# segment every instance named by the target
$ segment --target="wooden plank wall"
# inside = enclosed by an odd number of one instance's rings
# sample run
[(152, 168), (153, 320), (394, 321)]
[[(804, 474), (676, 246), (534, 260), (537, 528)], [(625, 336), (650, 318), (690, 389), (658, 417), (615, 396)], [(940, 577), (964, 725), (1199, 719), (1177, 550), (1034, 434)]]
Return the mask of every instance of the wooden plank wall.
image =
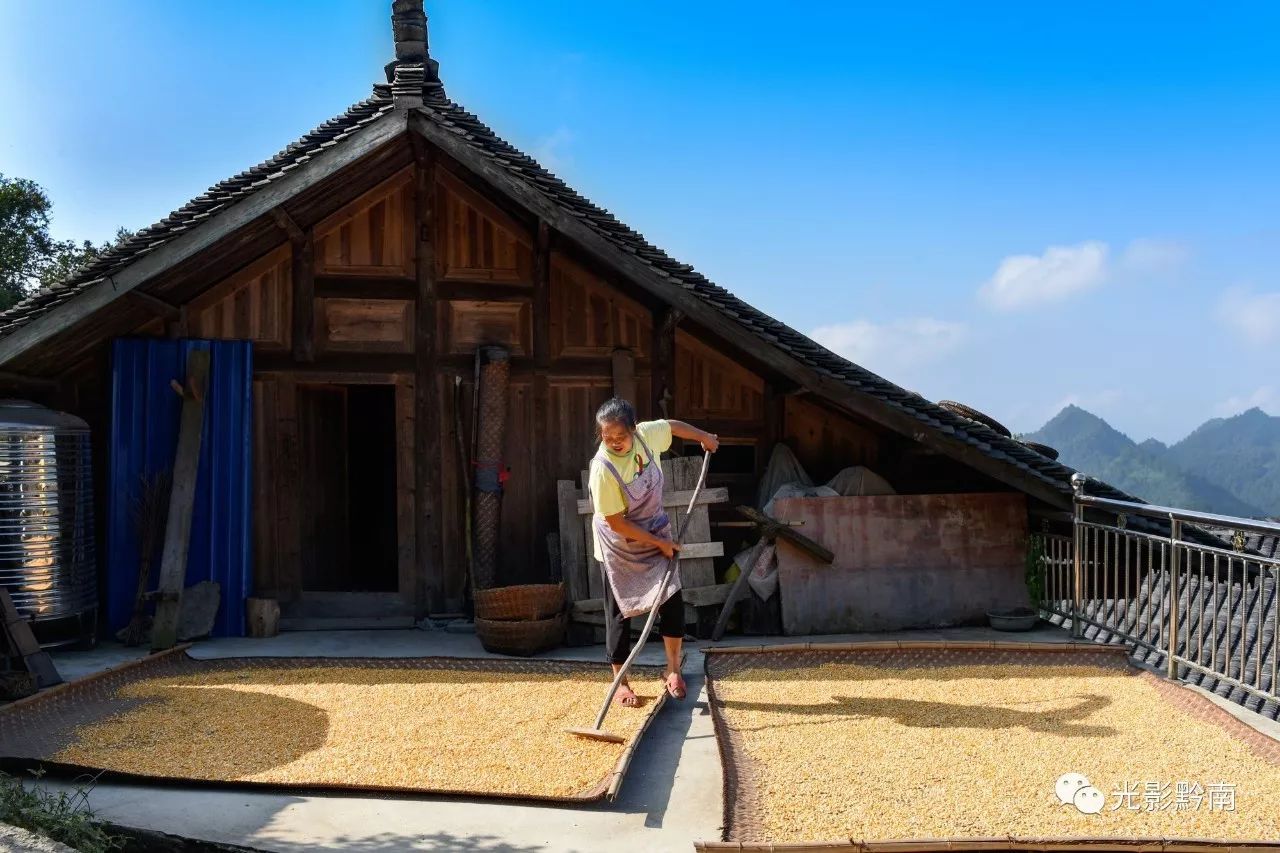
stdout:
[(414, 260), (413, 166), (408, 166), (398, 172), (373, 191), (365, 194), (314, 225), (315, 271), (317, 275), (413, 277), (416, 266)]
[(881, 437), (873, 430), (858, 425), (848, 418), (824, 406), (793, 396), (785, 399), (784, 429), (785, 437), (803, 467), (817, 483), (825, 482), (845, 467), (860, 465), (868, 467), (888, 477), (888, 472), (881, 470)]
[[(420, 613), (459, 610), (465, 594), (465, 493), (458, 438), (469, 453), (474, 353), (479, 346), (501, 344), (512, 353), (505, 463), (511, 468), (503, 504), (501, 578), (505, 584), (546, 580), (559, 570), (548, 563), (546, 535), (557, 530), (556, 480), (576, 480), (595, 450), (593, 412), (618, 388), (633, 396), (641, 419), (665, 416), (689, 421), (719, 434), (727, 447), (747, 450), (717, 457), (710, 483), (730, 488), (730, 503), (750, 501), (774, 440), (788, 440), (814, 477), (824, 479), (846, 465), (884, 466), (900, 446), (877, 430), (808, 400), (786, 395), (746, 353), (734, 352), (609, 269), (603, 269), (532, 216), (501, 199), (449, 158), (420, 144), (393, 157), (380, 155), (365, 178), (344, 177), (343, 189), (276, 210), (276, 233), (256, 233), (237, 264), (222, 258), (202, 289), (186, 268), (180, 290), (190, 295), (180, 320), (138, 310), (136, 332), (254, 340), (257, 369), (254, 386), (256, 578), (259, 593), (290, 600), (309, 582), (320, 584), (342, 552), (326, 553), (323, 527), (331, 521), (330, 497), (305, 475), (308, 465), (324, 465), (322, 445), (337, 438), (316, 433), (314, 411), (353, 383), (395, 386), (400, 594)], [(726, 551), (732, 555), (738, 544), (726, 534)], [(324, 417), (341, 420), (335, 403)], [(926, 471), (919, 460), (901, 470)], [(715, 507), (712, 522), (732, 510)]]
[(291, 347), (292, 283), (291, 276), (292, 254), (290, 245), (286, 243), (264, 257), (214, 286), (188, 306), (188, 321), (192, 336), (214, 339), (248, 339), (255, 341), (255, 352), (285, 352)]

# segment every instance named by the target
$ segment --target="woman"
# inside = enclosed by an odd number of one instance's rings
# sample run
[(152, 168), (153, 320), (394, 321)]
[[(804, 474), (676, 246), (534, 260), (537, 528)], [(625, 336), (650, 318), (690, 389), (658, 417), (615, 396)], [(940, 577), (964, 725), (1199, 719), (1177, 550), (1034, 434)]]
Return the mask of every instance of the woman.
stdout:
[[(659, 606), (659, 627), (667, 657), (666, 689), (673, 698), (685, 699), (686, 686), (679, 669), (684, 631), (684, 610), (678, 571), (667, 583), (663, 599), (655, 603), (658, 588), (679, 546), (673, 542), (673, 528), (663, 506), (663, 477), (659, 455), (670, 447), (673, 436), (698, 442), (707, 453), (718, 449), (718, 437), (678, 420), (659, 420), (637, 423), (633, 405), (616, 397), (603, 404), (595, 415), (600, 447), (590, 465), (589, 488), (593, 505), (594, 553), (605, 574), (606, 651), (616, 674), (630, 653), (629, 619)], [(625, 679), (619, 686), (614, 699), (627, 707), (639, 704), (636, 696)]]

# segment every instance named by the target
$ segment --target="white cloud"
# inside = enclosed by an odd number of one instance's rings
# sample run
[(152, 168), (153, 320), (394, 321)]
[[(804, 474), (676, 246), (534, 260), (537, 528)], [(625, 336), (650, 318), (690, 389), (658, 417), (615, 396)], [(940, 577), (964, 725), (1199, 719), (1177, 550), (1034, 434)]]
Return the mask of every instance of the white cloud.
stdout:
[(1011, 311), (1059, 301), (1098, 286), (1107, 278), (1108, 245), (1098, 241), (1088, 241), (1074, 246), (1051, 246), (1041, 255), (1013, 255), (1002, 260), (992, 278), (982, 285), (978, 295), (997, 310)]
[(1183, 265), (1190, 256), (1188, 247), (1175, 241), (1145, 238), (1139, 238), (1130, 242), (1120, 258), (1119, 265), (1122, 270), (1136, 274), (1153, 274), (1170, 273)]
[(1117, 278), (1134, 278), (1171, 273), (1184, 264), (1190, 253), (1186, 246), (1174, 241), (1139, 237), (1129, 243), (1116, 261), (1112, 263), (1110, 247), (1104, 242), (1093, 240), (1070, 246), (1050, 246), (1040, 255), (1013, 255), (1002, 259), (993, 277), (981, 286), (978, 296), (990, 306), (1003, 312), (1027, 309), (1061, 301)]
[(1259, 408), (1269, 414), (1280, 416), (1280, 390), (1275, 386), (1268, 385), (1260, 387), (1250, 394), (1241, 396), (1233, 396), (1221, 402), (1215, 406), (1215, 413), (1222, 417), (1229, 417), (1253, 408)]
[(574, 138), (573, 132), (566, 127), (560, 126), (553, 133), (540, 139), (534, 147), (533, 156), (542, 166), (553, 173), (561, 173), (573, 162), (568, 150)]
[(1221, 322), (1248, 342), (1260, 346), (1280, 340), (1280, 292), (1255, 294), (1244, 288), (1232, 288), (1225, 292), (1218, 306), (1218, 315)]
[(969, 335), (964, 324), (925, 317), (903, 319), (881, 324), (865, 320), (822, 326), (812, 331), (811, 338), (852, 361), (893, 381), (899, 381), (902, 372), (937, 360), (961, 347)]

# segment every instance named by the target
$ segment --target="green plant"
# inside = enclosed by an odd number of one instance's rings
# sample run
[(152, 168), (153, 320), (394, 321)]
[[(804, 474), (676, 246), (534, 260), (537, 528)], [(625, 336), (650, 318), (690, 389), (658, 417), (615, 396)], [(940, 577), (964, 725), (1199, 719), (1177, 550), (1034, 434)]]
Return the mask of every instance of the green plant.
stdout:
[(1041, 536), (1033, 534), (1027, 538), (1025, 562), (1025, 580), (1032, 606), (1038, 609), (1043, 599), (1045, 556), (1044, 540)]
[[(94, 819), (94, 814), (88, 803), (88, 795), (92, 787), (77, 787), (74, 793), (60, 791), (55, 793), (25, 786), (16, 778), (0, 772), (0, 822), (11, 824), (67, 845), (82, 853), (106, 853), (123, 848), (124, 838), (107, 833)], [(40, 778), (44, 773), (33, 770), (33, 775)]]

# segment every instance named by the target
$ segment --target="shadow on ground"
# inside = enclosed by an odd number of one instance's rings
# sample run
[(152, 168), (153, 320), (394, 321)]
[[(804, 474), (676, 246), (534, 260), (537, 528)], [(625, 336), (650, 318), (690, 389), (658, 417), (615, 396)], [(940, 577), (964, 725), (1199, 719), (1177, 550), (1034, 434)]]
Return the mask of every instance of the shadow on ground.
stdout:
[[(544, 849), (542, 845), (515, 845), (495, 836), (479, 835), (465, 836), (444, 832), (433, 832), (416, 835), (386, 833), (358, 838), (336, 838), (326, 845), (352, 853), (379, 853), (395, 851), (483, 851), (487, 853), (536, 853)], [(108, 831), (125, 839), (119, 853), (256, 853), (267, 850), (279, 853), (309, 853), (316, 849), (315, 845), (272, 841), (265, 847), (252, 847), (191, 839), (154, 831), (104, 824)]]

